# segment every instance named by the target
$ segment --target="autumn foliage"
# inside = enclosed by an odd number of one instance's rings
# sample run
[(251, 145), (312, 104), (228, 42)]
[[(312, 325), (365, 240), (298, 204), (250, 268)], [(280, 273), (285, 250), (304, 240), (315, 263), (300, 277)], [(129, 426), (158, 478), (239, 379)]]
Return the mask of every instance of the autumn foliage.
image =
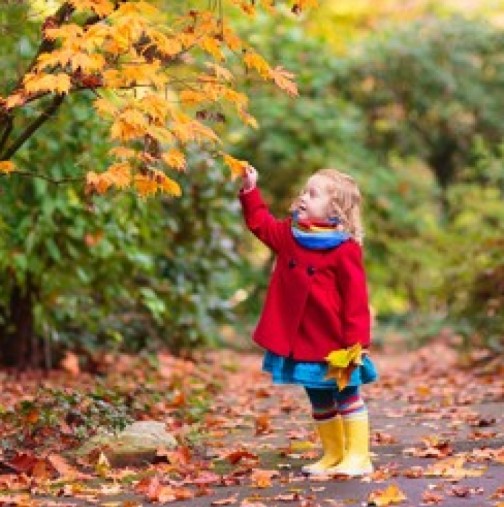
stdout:
[[(238, 8), (253, 19), (257, 6), (252, 2), (233, 0), (227, 5), (217, 1), (215, 10), (163, 11), (150, 1), (73, 0), (62, 4), (55, 14), (46, 18), (42, 26), (42, 40), (38, 53), (15, 88), (7, 97), (0, 97), (1, 132), (0, 173), (10, 173), (16, 170), (11, 159), (24, 142), (57, 109), (67, 94), (91, 90), (95, 111), (108, 124), (111, 164), (103, 171), (89, 171), (86, 176), (86, 192), (102, 194), (111, 188), (121, 189), (133, 186), (140, 195), (145, 196), (161, 191), (176, 196), (182, 192), (170, 173), (186, 169), (186, 150), (189, 144), (195, 144), (215, 155), (222, 156), (234, 175), (239, 174), (247, 162), (238, 160), (221, 150), (221, 142), (214, 126), (225, 120), (229, 110), (247, 125), (256, 128), (258, 123), (248, 110), (249, 97), (238, 90), (239, 74), (244, 72), (273, 83), (291, 96), (298, 95), (293, 75), (280, 66), (273, 67), (249, 44), (238, 36), (224, 15), (224, 8)], [(53, 101), (37, 120), (8, 145), (8, 138), (11, 133), (17, 110), (47, 97)], [(297, 14), (315, 0), (299, 0), (289, 8)], [(273, 1), (262, 5), (273, 14)]]

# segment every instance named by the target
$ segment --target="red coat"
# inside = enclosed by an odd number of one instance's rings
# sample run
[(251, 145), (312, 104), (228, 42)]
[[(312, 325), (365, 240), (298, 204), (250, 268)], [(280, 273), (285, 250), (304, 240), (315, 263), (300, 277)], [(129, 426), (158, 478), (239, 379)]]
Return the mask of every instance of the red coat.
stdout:
[(363, 267), (361, 246), (351, 239), (334, 248), (326, 250), (313, 250), (303, 247), (296, 242), (291, 231), (291, 219), (279, 220), (272, 216), (264, 202), (258, 188), (246, 193), (240, 192), (240, 199), (248, 228), (264, 243), (274, 251), (277, 257), (260, 320), (254, 333), (254, 340), (262, 347), (279, 355), (303, 361), (322, 361), (333, 350), (344, 348), (360, 343), (367, 348), (370, 342), (370, 316), (365, 272)]

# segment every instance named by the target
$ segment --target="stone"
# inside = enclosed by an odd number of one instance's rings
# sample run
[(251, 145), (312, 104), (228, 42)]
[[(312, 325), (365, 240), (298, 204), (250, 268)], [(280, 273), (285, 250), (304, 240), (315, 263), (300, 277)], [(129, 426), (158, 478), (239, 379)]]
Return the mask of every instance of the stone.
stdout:
[(94, 454), (97, 450), (102, 452), (107, 458), (112, 467), (137, 466), (153, 462), (159, 449), (171, 450), (177, 446), (177, 442), (174, 436), (166, 431), (164, 423), (153, 421), (137, 421), (127, 426), (123, 431), (116, 435), (105, 433), (101, 433), (90, 439), (78, 452), (79, 455), (87, 455)]

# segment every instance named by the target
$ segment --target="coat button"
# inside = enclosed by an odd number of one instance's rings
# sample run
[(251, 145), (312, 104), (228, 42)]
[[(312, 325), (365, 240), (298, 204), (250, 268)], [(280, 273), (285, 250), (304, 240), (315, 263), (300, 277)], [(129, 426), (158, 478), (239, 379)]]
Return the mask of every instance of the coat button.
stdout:
[(296, 260), (294, 259), (290, 259), (288, 264), (289, 268), (293, 269), (296, 265)]
[(307, 271), (308, 275), (313, 276), (311, 275), (315, 274), (315, 267), (311, 266), (308, 266)]

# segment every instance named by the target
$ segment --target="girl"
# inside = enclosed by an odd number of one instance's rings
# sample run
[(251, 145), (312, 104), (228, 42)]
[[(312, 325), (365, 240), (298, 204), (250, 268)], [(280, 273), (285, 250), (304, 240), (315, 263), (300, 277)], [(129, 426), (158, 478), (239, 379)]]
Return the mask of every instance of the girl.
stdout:
[[(362, 232), (360, 216), (360, 194), (353, 178), (333, 169), (323, 169), (311, 176), (291, 207), (292, 217), (280, 221), (270, 214), (256, 186), (258, 174), (250, 165), (244, 172), (240, 198), (247, 227), (276, 254), (276, 261), (261, 317), (254, 333), (254, 340), (265, 350), (263, 369), (271, 374), (274, 383), (303, 385), (312, 406), (312, 413), (323, 447), (323, 456), (318, 462), (303, 467), (303, 472), (311, 475), (336, 474), (359, 476), (373, 471), (369, 455), (369, 426), (367, 409), (359, 393), (359, 385), (374, 381), (377, 377), (373, 362), (360, 349), (370, 345), (370, 316), (365, 274), (362, 262)], [(329, 367), (326, 357), (332, 353), (348, 360), (339, 363), (340, 369)]]

